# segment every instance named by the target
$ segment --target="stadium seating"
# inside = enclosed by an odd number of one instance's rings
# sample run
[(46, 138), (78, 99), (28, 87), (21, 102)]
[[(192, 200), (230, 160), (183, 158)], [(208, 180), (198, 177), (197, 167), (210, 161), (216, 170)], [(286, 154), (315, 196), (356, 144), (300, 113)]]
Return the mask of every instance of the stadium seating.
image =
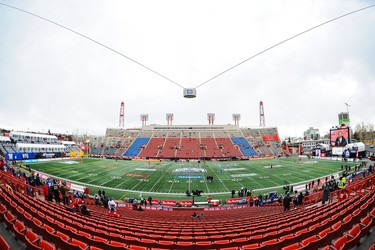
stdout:
[(0, 249), (5, 250), (9, 250), (11, 249), (9, 245), (1, 235), (0, 236)]
[(137, 138), (131, 145), (128, 149), (124, 154), (124, 156), (129, 157), (134, 157), (138, 156), (138, 155), (142, 149), (142, 147), (147, 145), (150, 139), (151, 138)]
[[(2, 206), (0, 211), (9, 230), (14, 231), (18, 238), (33, 249), (45, 248), (50, 249), (58, 248), (69, 249), (88, 248), (86, 249), (107, 248), (113, 241), (117, 248), (125, 247), (129, 248), (135, 246), (147, 249), (158, 248), (207, 249), (216, 248), (216, 249), (241, 247), (241, 249), (282, 249), (312, 249), (330, 247), (334, 249), (358, 245), (360, 238), (364, 237), (374, 225), (373, 218), (375, 214), (375, 204), (373, 200), (375, 189), (367, 189), (359, 196), (355, 196), (321, 206), (314, 206), (283, 212), (282, 206), (247, 207), (235, 210), (206, 210), (203, 218), (195, 219), (191, 218), (191, 211), (179, 210), (174, 211), (152, 210), (137, 211), (124, 208), (117, 208), (121, 218), (113, 218), (107, 214), (108, 210), (101, 207), (89, 204), (92, 213), (90, 217), (68, 211), (63, 205), (43, 201), (18, 192), (10, 192), (1, 185), (0, 190)], [(352, 224), (360, 216), (358, 223)], [(14, 177), (6, 175), (8, 180)], [(15, 212), (9, 211), (15, 207)]]
[(180, 143), (180, 138), (173, 137), (169, 137), (167, 138), (166, 139), (164, 145), (160, 151), (159, 152), (158, 157), (163, 158), (175, 158), (176, 156), (176, 151), (178, 147), (179, 149)]
[(234, 157), (241, 157), (243, 156), (240, 150), (237, 148), (235, 146), (232, 142), (230, 138), (229, 137), (227, 138), (216, 138), (217, 145), (219, 145), (219, 149), (221, 146), (224, 157), (229, 157), (227, 156)]
[(178, 150), (177, 151), (176, 157), (180, 159), (202, 158), (205, 157), (204, 150), (199, 146), (201, 145), (198, 138), (181, 138), (180, 142), (180, 146)]
[(165, 138), (151, 138), (149, 142), (145, 148), (140, 152), (139, 157), (142, 158), (157, 158), (158, 156), (159, 150), (163, 147), (165, 140)]
[(234, 144), (239, 146), (241, 151), (244, 156), (246, 156), (250, 157), (258, 155), (256, 151), (251, 147), (247, 140), (243, 137), (232, 137), (231, 139), (233, 143)]

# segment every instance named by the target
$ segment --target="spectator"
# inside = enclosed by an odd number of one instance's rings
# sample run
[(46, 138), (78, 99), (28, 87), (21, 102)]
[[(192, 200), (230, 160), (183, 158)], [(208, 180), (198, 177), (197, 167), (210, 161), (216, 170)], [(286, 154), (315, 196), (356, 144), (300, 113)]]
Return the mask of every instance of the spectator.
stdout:
[(194, 213), (190, 216), (193, 218), (198, 218), (199, 216), (196, 212), (192, 212)]
[(62, 194), (63, 198), (63, 201), (64, 205), (69, 205), (70, 201), (69, 203), (69, 193), (70, 189), (67, 185), (66, 182), (63, 182), (61, 187), (60, 190)]
[(116, 211), (116, 203), (115, 202), (111, 197), (108, 202), (108, 207), (110, 211)]
[(328, 201), (330, 192), (330, 188), (327, 184), (327, 182), (324, 186), (323, 192), (322, 203), (323, 204)]
[(284, 198), (283, 202), (284, 210), (285, 211), (290, 210), (290, 204), (291, 200), (289, 192), (288, 192)]
[(90, 210), (86, 208), (88, 207), (86, 205), (82, 205), (81, 212), (83, 215), (87, 215), (90, 216), (91, 214)]

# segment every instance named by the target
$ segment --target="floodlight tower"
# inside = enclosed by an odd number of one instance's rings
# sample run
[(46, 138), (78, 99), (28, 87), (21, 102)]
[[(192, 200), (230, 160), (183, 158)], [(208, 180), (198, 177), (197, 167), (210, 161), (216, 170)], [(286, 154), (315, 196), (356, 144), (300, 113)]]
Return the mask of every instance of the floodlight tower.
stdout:
[(208, 113), (207, 116), (209, 123), (209, 125), (213, 125), (214, 123), (215, 118), (215, 114), (213, 113)]
[(122, 101), (121, 104), (120, 108), (119, 123), (119, 127), (122, 128), (124, 127), (124, 101)]
[(263, 103), (261, 100), (259, 105), (260, 119), (260, 127), (265, 127), (265, 117)]
[(241, 118), (241, 115), (239, 114), (233, 114), (232, 117), (234, 121), (235, 125), (239, 125), (239, 122)]
[(148, 114), (142, 114), (141, 113), (140, 118), (142, 122), (142, 126), (146, 125), (146, 124), (148, 120)]
[(166, 115), (167, 125), (172, 125), (173, 117), (174, 119), (174, 114), (172, 113), (167, 113)]

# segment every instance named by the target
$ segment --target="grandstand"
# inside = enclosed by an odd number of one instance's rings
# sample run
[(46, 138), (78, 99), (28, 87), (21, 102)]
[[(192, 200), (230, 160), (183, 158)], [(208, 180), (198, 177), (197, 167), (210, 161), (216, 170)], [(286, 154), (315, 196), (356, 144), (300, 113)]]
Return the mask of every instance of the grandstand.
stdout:
[[(106, 208), (95, 205), (92, 199), (85, 200), (91, 211), (91, 216), (75, 213), (67, 210), (65, 205), (44, 200), (43, 190), (29, 185), (9, 172), (0, 171), (0, 217), (9, 232), (2, 234), (8, 240), (4, 244), (3, 250), (10, 244), (15, 248), (42, 249), (142, 249), (146, 250), (161, 249), (224, 249), (228, 250), (253, 249), (354, 249), (360, 244), (367, 249), (372, 243), (372, 236), (368, 236), (375, 224), (375, 174), (358, 179), (344, 188), (330, 194), (329, 205), (320, 205), (322, 191), (305, 197), (303, 201), (304, 206), (285, 212), (282, 206), (277, 203), (262, 206), (234, 205), (219, 208), (203, 207), (185, 209), (176, 207), (166, 206), (162, 208), (155, 201), (153, 206), (142, 206), (143, 211), (134, 210), (131, 204), (118, 204), (118, 217), (111, 216)], [(203, 214), (198, 218), (191, 218), (192, 211)]]
[(147, 159), (244, 159), (263, 156), (273, 156), (282, 154), (282, 148), (278, 133), (277, 128), (259, 128), (255, 129), (245, 128), (241, 128), (237, 125), (211, 125), (207, 126), (203, 125), (144, 125), (141, 129), (137, 130), (117, 129), (107, 129), (104, 141), (101, 145), (101, 153), (97, 144), (91, 144), (91, 151), (93, 155), (99, 155), (110, 157), (138, 158)]
[(79, 149), (75, 142), (69, 141), (59, 141), (57, 136), (44, 134), (33, 133), (19, 132), (13, 131), (7, 136), (2, 136), (3, 139), (0, 142), (0, 148), (1, 154), (5, 156), (9, 160), (17, 160), (49, 158), (55, 158), (69, 156), (82, 156), (83, 152)]
[[(55, 201), (45, 201), (43, 189), (26, 184), (24, 179), (0, 170), (0, 220), (7, 229), (0, 240), (0, 249), (6, 249), (10, 244), (13, 248), (42, 249), (141, 249), (147, 250), (166, 249), (223, 249), (230, 250), (253, 249), (353, 249), (367, 249), (372, 243), (372, 229), (375, 225), (375, 176), (371, 173), (366, 177), (358, 176), (344, 188), (330, 193), (328, 205), (321, 205), (323, 190), (318, 189), (303, 199), (303, 205), (284, 213), (282, 203), (275, 202), (271, 203), (269, 199), (262, 206), (250, 204), (250, 198), (228, 198), (225, 203), (218, 206), (193, 206), (194, 200), (183, 200), (153, 199), (152, 206), (138, 205), (143, 211), (133, 210), (133, 204), (119, 201), (117, 211), (119, 217), (109, 216), (107, 208), (95, 205), (92, 198), (86, 199), (86, 203), (91, 211), (91, 217), (69, 211), (65, 205)], [(282, 155), (281, 145), (277, 128), (240, 128), (236, 125), (182, 126), (145, 125), (140, 129), (107, 129), (106, 136), (90, 138), (90, 154), (108, 158), (119, 157), (126, 159), (189, 160), (244, 160), (266, 156)], [(62, 142), (52, 137), (46, 141), (39, 135), (24, 137), (11, 135), (8, 139), (2, 140), (0, 148), (8, 160), (12, 160), (11, 155), (21, 154), (22, 159), (26, 157), (45, 157), (51, 152), (56, 156), (81, 151), (74, 142)], [(192, 212), (203, 213), (199, 218), (191, 218)], [(260, 198), (252, 196), (257, 205)], [(196, 202), (203, 205), (208, 202)], [(69, 199), (73, 200), (72, 192)]]

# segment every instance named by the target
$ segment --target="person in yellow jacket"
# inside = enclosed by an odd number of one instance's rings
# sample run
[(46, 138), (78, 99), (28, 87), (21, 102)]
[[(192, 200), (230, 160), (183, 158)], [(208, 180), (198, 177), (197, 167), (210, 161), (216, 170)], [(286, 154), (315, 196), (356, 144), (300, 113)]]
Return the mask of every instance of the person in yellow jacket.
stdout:
[(343, 179), (343, 177), (341, 177), (337, 184), (337, 187), (340, 189), (344, 188)]

